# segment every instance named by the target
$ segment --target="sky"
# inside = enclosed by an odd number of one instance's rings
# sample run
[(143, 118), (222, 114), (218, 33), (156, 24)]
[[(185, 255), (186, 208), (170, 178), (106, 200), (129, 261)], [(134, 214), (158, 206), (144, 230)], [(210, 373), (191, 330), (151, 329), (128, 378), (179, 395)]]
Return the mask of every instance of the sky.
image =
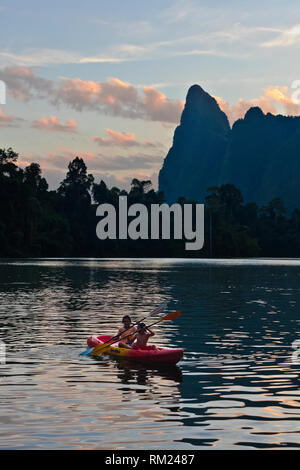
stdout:
[(177, 1), (165, 0), (147, 2), (135, 1), (69, 0), (48, 2), (37, 0), (0, 0), (1, 31), (0, 40), (0, 80), (6, 85), (6, 100), (0, 99), (0, 148), (12, 147), (19, 155), (19, 164), (24, 167), (34, 161), (39, 163), (51, 189), (56, 188), (65, 176), (68, 164), (77, 155), (83, 158), (97, 183), (102, 179), (110, 186), (128, 189), (132, 178), (151, 179), (156, 188), (158, 171), (172, 143), (174, 131), (179, 122), (188, 88), (195, 83), (200, 85), (215, 98), (232, 123), (243, 116), (249, 107), (259, 105), (265, 113), (292, 115), (300, 115), (300, 70), (299, 63), (300, 41), (300, 3), (295, 0), (280, 1), (256, 0), (249, 2), (229, 0), (181, 0)]

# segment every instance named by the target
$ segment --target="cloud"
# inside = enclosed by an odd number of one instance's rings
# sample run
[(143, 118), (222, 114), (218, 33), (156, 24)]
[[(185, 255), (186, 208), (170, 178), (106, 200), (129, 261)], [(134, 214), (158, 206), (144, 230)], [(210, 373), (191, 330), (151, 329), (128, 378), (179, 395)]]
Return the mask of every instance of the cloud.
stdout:
[(155, 121), (168, 122), (172, 122), (176, 123), (179, 121), (181, 113), (183, 109), (184, 103), (179, 100), (173, 100), (169, 99), (161, 92), (157, 90), (153, 87), (147, 87), (143, 87), (144, 97), (140, 104), (142, 109), (144, 109), (149, 119)]
[(148, 172), (147, 173), (141, 172), (133, 172), (128, 176), (116, 176), (108, 172), (104, 172), (99, 173), (95, 172), (96, 182), (100, 182), (101, 179), (106, 183), (109, 188), (116, 187), (129, 191), (131, 187), (131, 183), (134, 178), (141, 180), (151, 180), (154, 190), (158, 188), (158, 172), (152, 172), (154, 173)]
[(23, 119), (13, 116), (14, 115), (5, 114), (1, 108), (0, 109), (0, 128), (7, 127), (17, 127), (20, 122), (24, 120)]
[[(8, 50), (0, 52), (0, 67), (37, 67), (58, 64), (93, 64), (100, 63), (115, 64), (143, 60), (152, 60), (189, 55), (210, 55), (223, 57), (226, 51), (226, 57), (243, 57), (246, 48), (250, 45), (255, 46), (259, 44), (263, 46), (282, 45), (287, 45), (297, 37), (298, 33), (297, 25), (285, 31), (275, 28), (256, 26), (245, 26), (238, 21), (234, 21), (230, 14), (224, 25), (224, 17), (221, 23), (217, 19), (224, 16), (224, 11), (213, 9), (206, 10), (193, 2), (187, 1), (181, 1), (162, 11), (159, 17), (163, 22), (162, 27), (166, 29), (171, 25), (172, 33), (167, 35), (168, 40), (141, 41), (142, 37), (149, 35), (157, 39), (157, 32), (148, 21), (141, 21), (128, 23), (111, 23), (110, 27), (115, 29), (110, 31), (110, 36), (114, 38), (119, 37), (121, 43), (111, 44), (102, 53), (82, 54), (75, 51), (46, 48), (32, 48), (16, 52)], [(193, 27), (188, 28), (193, 34), (177, 37), (172, 30), (177, 27), (177, 23), (184, 20), (190, 20), (197, 25), (197, 30)], [(263, 42), (264, 36), (260, 35), (274, 33), (280, 33), (279, 39)], [(239, 47), (240, 52), (232, 50), (232, 45), (235, 41)], [(132, 36), (132, 43), (126, 44), (121, 38), (125, 36), (128, 40)], [(224, 50), (229, 43), (230, 49)], [(199, 23), (204, 25), (199, 30)], [(249, 41), (251, 35), (254, 40)]]
[(87, 164), (89, 168), (89, 171), (101, 170), (102, 171), (122, 171), (144, 169), (159, 169), (163, 160), (163, 156), (142, 154), (108, 156), (98, 153), (73, 152), (71, 149), (62, 149), (62, 151), (58, 153), (49, 153), (47, 157), (41, 157), (41, 161), (48, 166), (62, 168), (67, 168), (68, 163), (77, 156), (83, 159)]
[(75, 52), (51, 49), (29, 49), (22, 53), (4, 52), (0, 52), (0, 66), (3, 67), (10, 66), (29, 67), (50, 65), (57, 64), (75, 64), (98, 63), (120, 63), (131, 59), (128, 57), (118, 57), (116, 53), (113, 55), (82, 56)]
[(156, 144), (146, 140), (143, 142), (137, 141), (135, 138), (135, 134), (129, 132), (125, 133), (115, 131), (108, 128), (106, 130), (108, 137), (93, 137), (92, 140), (102, 147), (137, 147), (156, 148), (160, 148), (161, 144), (158, 143)]
[(269, 86), (263, 90), (262, 96), (248, 101), (240, 97), (237, 104), (231, 105), (221, 97), (215, 97), (221, 110), (225, 112), (231, 125), (239, 118), (243, 118), (246, 112), (253, 106), (259, 106), (264, 113), (279, 114), (278, 105), (281, 105), (287, 115), (293, 115), (297, 116), (300, 115), (300, 104), (295, 103), (292, 96), (288, 95), (288, 87), (276, 86)]
[(271, 86), (265, 89), (266, 98), (276, 103), (281, 104), (285, 111), (287, 115), (291, 115), (298, 116), (300, 115), (300, 104), (296, 103), (293, 98), (293, 94), (289, 95), (288, 91), (288, 87), (284, 87), (280, 86), (274, 87)]
[(48, 152), (47, 155), (42, 156), (26, 155), (26, 164), (29, 157), (33, 160), (36, 158), (43, 168), (67, 169), (69, 162), (73, 160), (77, 156), (85, 161), (90, 171), (128, 171), (135, 170), (133, 171), (149, 169), (153, 171), (159, 169), (163, 161), (163, 155), (143, 154), (141, 153), (129, 155), (120, 155), (108, 156), (100, 153), (86, 152), (75, 152), (67, 147), (58, 147), (56, 152)]
[(220, 97), (215, 97), (218, 103), (221, 110), (225, 112), (231, 125), (237, 120), (244, 117), (246, 113), (251, 107), (256, 106), (260, 107), (264, 113), (269, 113), (276, 114), (277, 112), (276, 108), (272, 102), (273, 101), (266, 99), (268, 98), (262, 96), (261, 98), (248, 101), (240, 97), (237, 104), (231, 105), (226, 101)]
[(279, 31), (280, 33), (278, 36), (271, 40), (262, 43), (261, 46), (264, 47), (284, 47), (291, 46), (299, 42), (300, 40), (300, 24), (297, 24), (288, 29)]
[[(65, 146), (57, 149), (57, 153), (50, 152), (45, 156), (30, 154), (21, 154), (18, 161), (21, 167), (29, 166), (31, 162), (38, 162), (51, 188), (57, 188), (62, 180), (65, 178), (69, 162), (73, 160), (76, 156), (83, 158), (88, 168), (88, 172), (91, 172), (95, 177), (96, 181), (104, 180), (110, 187), (116, 186), (122, 189), (130, 189), (130, 184), (133, 178), (152, 180), (153, 184), (157, 187), (157, 179), (158, 171), (161, 166), (163, 158), (161, 157), (149, 155), (138, 155), (106, 157), (100, 154), (79, 152), (75, 152)], [(120, 170), (123, 174), (116, 176), (114, 170)]]
[(50, 97), (54, 92), (54, 83), (51, 81), (35, 74), (31, 69), (24, 67), (7, 67), (3, 70), (0, 70), (0, 79), (5, 82), (11, 95), (17, 100), (26, 102), (34, 98), (40, 99)]
[(154, 28), (152, 24), (148, 21), (143, 20), (139, 21), (134, 21), (132, 22), (127, 20), (121, 22), (117, 22), (111, 23), (111, 26), (114, 30), (114, 37), (116, 34), (120, 37), (136, 37), (140, 38), (146, 35), (148, 35), (154, 32)]
[(132, 85), (115, 78), (110, 78), (105, 82), (85, 81), (78, 78), (72, 79), (63, 77), (53, 97), (53, 102), (57, 104), (62, 103), (67, 104), (78, 111), (89, 109), (98, 111), (114, 115), (120, 115), (126, 117), (135, 117), (136, 113), (135, 108), (139, 101), (138, 90)]
[(6, 83), (8, 90), (16, 100), (26, 101), (33, 99), (46, 99), (53, 105), (65, 104), (78, 111), (91, 110), (104, 114), (134, 119), (141, 119), (154, 121), (178, 123), (183, 107), (183, 102), (179, 100), (172, 100), (168, 98), (161, 92), (152, 87), (143, 87), (141, 94), (138, 88), (130, 83), (122, 81), (117, 78), (108, 78), (106, 82), (85, 81), (78, 78), (70, 78), (62, 77), (58, 83), (39, 76), (30, 69), (23, 67), (6, 67), (0, 74), (0, 78)]
[(212, 49), (207, 49), (209, 50), (203, 49), (194, 49), (192, 50), (185, 51), (181, 52), (178, 52), (173, 55), (180, 56), (197, 56), (197, 55), (222, 57), (227, 58), (233, 58), (231, 57), (240, 58), (245, 58), (245, 54), (234, 54), (230, 51), (231, 52), (220, 51)]
[(13, 116), (4, 114), (4, 113), (0, 107), (0, 127), (12, 126), (11, 125), (13, 121)]
[(196, 12), (198, 12), (198, 9), (194, 2), (187, 0), (179, 0), (173, 4), (169, 7), (165, 8), (158, 16), (167, 24), (179, 23), (187, 18)]
[(50, 116), (49, 120), (46, 118), (42, 118), (38, 120), (33, 121), (32, 123), (32, 127), (37, 129), (54, 132), (66, 132), (73, 133), (77, 132), (77, 126), (76, 121), (72, 119), (68, 120), (66, 124), (62, 124), (60, 123), (58, 118), (54, 116)]
[(110, 157), (99, 155), (93, 161), (93, 165), (95, 169), (114, 171), (128, 170), (147, 169), (160, 168), (162, 164), (163, 160), (163, 156), (140, 154), (126, 156), (118, 155)]
[(108, 128), (107, 127), (106, 132), (109, 136), (108, 138), (104, 137), (93, 137), (92, 140), (97, 143), (101, 146), (121, 146), (126, 147), (133, 146), (137, 144), (134, 133), (119, 133)]

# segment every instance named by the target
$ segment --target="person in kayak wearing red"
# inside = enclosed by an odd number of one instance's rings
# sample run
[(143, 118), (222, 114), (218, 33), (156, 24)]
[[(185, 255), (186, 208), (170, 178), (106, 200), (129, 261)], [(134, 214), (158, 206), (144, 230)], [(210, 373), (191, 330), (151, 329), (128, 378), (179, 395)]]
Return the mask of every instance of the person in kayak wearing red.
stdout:
[(120, 328), (118, 332), (118, 336), (120, 337), (119, 346), (128, 349), (130, 349), (135, 339), (137, 329), (133, 326), (132, 328), (131, 326), (132, 322), (130, 317), (129, 315), (125, 315), (122, 320), (123, 325), (124, 326)]

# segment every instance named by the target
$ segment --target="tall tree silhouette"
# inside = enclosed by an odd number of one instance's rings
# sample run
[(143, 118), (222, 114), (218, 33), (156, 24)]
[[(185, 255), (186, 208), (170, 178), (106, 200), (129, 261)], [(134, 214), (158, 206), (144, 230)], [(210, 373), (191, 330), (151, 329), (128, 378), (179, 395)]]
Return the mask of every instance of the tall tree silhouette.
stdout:
[(91, 188), (94, 181), (93, 175), (87, 173), (87, 168), (82, 158), (77, 157), (69, 163), (66, 178), (63, 180), (58, 189), (58, 193), (61, 197), (62, 201), (62, 207), (64, 216), (68, 218), (74, 238), (76, 237), (76, 241), (75, 252), (79, 252), (83, 256), (88, 250), (92, 234), (92, 225), (93, 215), (91, 205)]

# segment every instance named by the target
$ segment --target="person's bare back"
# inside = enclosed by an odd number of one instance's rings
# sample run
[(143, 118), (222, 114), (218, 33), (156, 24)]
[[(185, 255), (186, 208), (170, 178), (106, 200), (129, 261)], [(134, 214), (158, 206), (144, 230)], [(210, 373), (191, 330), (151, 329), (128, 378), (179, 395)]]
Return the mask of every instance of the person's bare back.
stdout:
[(146, 346), (149, 338), (155, 335), (156, 334), (149, 329), (148, 329), (145, 324), (141, 323), (139, 323), (137, 329), (136, 338), (134, 344), (135, 345), (139, 347), (141, 347)]

